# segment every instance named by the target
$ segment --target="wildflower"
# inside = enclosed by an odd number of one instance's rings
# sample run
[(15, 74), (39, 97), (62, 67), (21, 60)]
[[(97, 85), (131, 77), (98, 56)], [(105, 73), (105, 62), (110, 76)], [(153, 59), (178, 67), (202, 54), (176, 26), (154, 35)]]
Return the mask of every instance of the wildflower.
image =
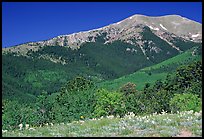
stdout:
[(2, 128), (2, 132), (5, 133), (9, 130), (3, 130)]
[(112, 115), (106, 117), (109, 119), (113, 119), (115, 117)]
[(48, 126), (48, 123), (44, 124), (47, 126)]
[(50, 123), (51, 126), (53, 126), (53, 123)]
[(27, 130), (29, 128), (29, 124), (27, 124), (25, 126)]
[(193, 114), (193, 110), (189, 110), (191, 111), (188, 111), (188, 114)]
[(84, 119), (84, 116), (80, 116), (81, 119)]
[(21, 124), (23, 123), (19, 124), (19, 128), (21, 129), (18, 130), (22, 130), (23, 124)]
[(154, 114), (153, 112), (153, 116), (158, 114), (157, 113), (156, 111)]
[(164, 115), (168, 112), (166, 110), (165, 112), (162, 108), (162, 113), (161, 111), (162, 115)]
[(155, 121), (152, 120), (152, 124), (155, 124)]
[(193, 114), (197, 117), (201, 116), (202, 113), (198, 112), (196, 112)]
[(132, 112), (129, 112), (129, 115), (133, 117), (136, 115)]
[(118, 116), (117, 114), (116, 118), (120, 118), (119, 114)]

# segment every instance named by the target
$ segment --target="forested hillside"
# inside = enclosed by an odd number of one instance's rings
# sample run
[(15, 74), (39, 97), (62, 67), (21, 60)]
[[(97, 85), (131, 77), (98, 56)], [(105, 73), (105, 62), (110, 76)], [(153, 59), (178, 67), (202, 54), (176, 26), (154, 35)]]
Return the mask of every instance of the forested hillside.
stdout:
[(199, 111), (201, 110), (202, 84), (202, 62), (199, 60), (178, 68), (173, 73), (166, 76), (164, 80), (157, 80), (153, 85), (146, 84), (144, 88), (139, 91), (136, 84), (129, 82), (125, 83), (116, 90), (110, 91), (104, 88), (97, 87), (95, 83), (92, 81), (83, 77), (77, 77), (71, 80), (55, 93), (49, 94), (44, 90), (37, 98), (36, 102), (31, 105), (25, 104), (21, 104), (17, 101), (4, 99), (2, 103), (3, 112), (2, 119), (3, 129), (11, 129), (18, 128), (18, 124), (28, 124), (32, 126), (39, 126), (50, 122), (54, 123), (75, 121), (76, 120), (80, 120), (81, 116), (88, 118), (94, 118), (103, 116), (112, 115), (123, 117), (127, 112), (133, 112), (138, 115), (150, 114), (155, 112), (159, 113), (163, 111), (171, 112), (190, 110)]

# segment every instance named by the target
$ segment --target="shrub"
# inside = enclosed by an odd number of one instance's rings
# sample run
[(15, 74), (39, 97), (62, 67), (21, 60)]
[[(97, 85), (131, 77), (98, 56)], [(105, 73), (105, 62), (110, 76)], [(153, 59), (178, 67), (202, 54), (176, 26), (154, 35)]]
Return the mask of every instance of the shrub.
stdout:
[(133, 83), (129, 82), (125, 84), (120, 88), (120, 92), (122, 92), (126, 95), (133, 94), (137, 92), (137, 91), (135, 87), (137, 86)]
[(170, 100), (169, 105), (170, 103), (170, 108), (172, 112), (183, 111), (187, 111), (191, 110), (196, 111), (200, 111), (201, 109), (201, 100), (198, 96), (198, 95), (193, 94), (189, 93), (185, 93), (183, 94), (175, 94), (175, 96)]
[(123, 101), (123, 97), (121, 93), (117, 92), (108, 92), (110, 91), (103, 89), (99, 89), (101, 90), (97, 90), (96, 95), (96, 105), (94, 111), (95, 116), (97, 117), (111, 115), (120, 115), (120, 116), (124, 115), (125, 111), (125, 106)]
[(86, 79), (86, 78), (79, 76), (69, 81), (65, 87), (66, 88), (62, 88), (62, 90), (64, 89), (68, 91), (79, 91), (86, 90), (93, 87), (94, 85), (95, 84), (91, 81)]
[(54, 105), (52, 109), (52, 111), (54, 114), (54, 121), (57, 122), (70, 122), (74, 120), (80, 120), (81, 115), (82, 116), (87, 118), (88, 116), (89, 118), (91, 117), (94, 110), (95, 99), (94, 96), (95, 90), (93, 89), (95, 88), (87, 90), (81, 91), (74, 92), (76, 91), (65, 92), (67, 93), (61, 95), (62, 92), (59, 93), (61, 94), (57, 94)]
[(143, 113), (145, 109), (144, 101), (143, 97), (144, 99), (144, 95), (143, 92), (138, 91), (137, 94), (129, 94), (127, 97), (126, 95), (124, 99), (125, 105), (126, 113), (129, 112), (133, 112), (137, 114), (139, 114)]
[(25, 127), (25, 124), (34, 125), (38, 119), (40, 117), (36, 117), (36, 115), (34, 113), (34, 109), (28, 105), (24, 104), (19, 104), (19, 102), (14, 100), (12, 101), (6, 101), (4, 104), (4, 113), (2, 115), (2, 128), (5, 129), (14, 129), (19, 128), (18, 126), (19, 124), (23, 124)]

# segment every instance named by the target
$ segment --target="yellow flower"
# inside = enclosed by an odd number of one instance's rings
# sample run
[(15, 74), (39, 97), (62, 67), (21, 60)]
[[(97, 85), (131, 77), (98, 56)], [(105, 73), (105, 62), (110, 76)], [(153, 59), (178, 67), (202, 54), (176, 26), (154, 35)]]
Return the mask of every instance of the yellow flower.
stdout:
[(79, 117), (82, 119), (84, 119), (84, 117), (82, 116)]

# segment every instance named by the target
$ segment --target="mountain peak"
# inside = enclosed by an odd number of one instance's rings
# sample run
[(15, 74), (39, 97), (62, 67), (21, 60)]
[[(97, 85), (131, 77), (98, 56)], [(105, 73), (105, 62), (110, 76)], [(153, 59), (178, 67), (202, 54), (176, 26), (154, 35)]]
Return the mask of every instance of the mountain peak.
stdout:
[[(140, 14), (135, 14), (123, 20), (103, 27), (86, 31), (65, 35), (61, 35), (48, 40), (36, 42), (32, 42), (17, 46), (18, 50), (21, 49), (21, 46), (25, 47), (28, 49), (37, 50), (38, 46), (51, 46), (56, 45), (69, 47), (73, 49), (77, 49), (80, 48), (81, 44), (88, 42), (95, 42), (99, 36), (104, 40), (104, 44), (108, 43), (112, 43), (114, 41), (118, 40), (133, 44), (131, 39), (135, 39), (139, 41), (141, 37), (140, 33), (143, 31), (143, 27), (145, 26), (149, 27), (152, 32), (159, 37), (170, 43), (167, 39), (171, 40), (172, 36), (177, 37), (183, 38), (184, 40), (188, 40), (198, 42), (202, 42), (202, 25), (196, 22), (186, 18), (179, 15), (175, 15), (153, 16), (148, 16)], [(167, 33), (173, 35), (163, 35)]]

